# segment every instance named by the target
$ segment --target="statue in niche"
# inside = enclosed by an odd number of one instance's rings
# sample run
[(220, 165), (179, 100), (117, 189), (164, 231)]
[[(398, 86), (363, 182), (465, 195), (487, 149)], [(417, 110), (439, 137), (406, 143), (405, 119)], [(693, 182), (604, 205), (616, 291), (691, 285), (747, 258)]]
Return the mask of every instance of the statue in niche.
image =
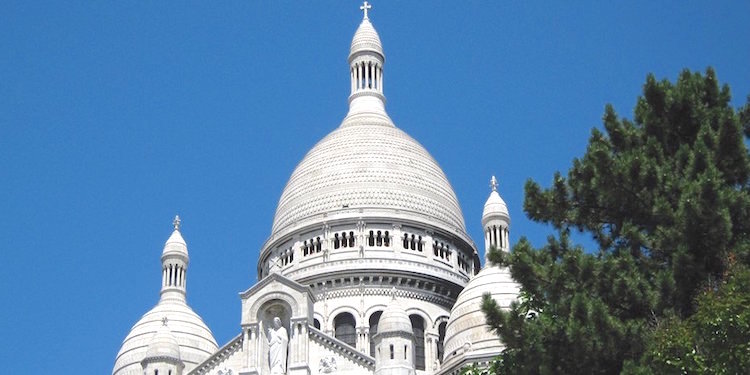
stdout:
[(273, 322), (273, 328), (268, 328), (269, 346), (269, 356), (268, 358), (271, 374), (286, 374), (287, 351), (289, 338), (286, 330), (282, 325), (280, 317), (274, 317)]

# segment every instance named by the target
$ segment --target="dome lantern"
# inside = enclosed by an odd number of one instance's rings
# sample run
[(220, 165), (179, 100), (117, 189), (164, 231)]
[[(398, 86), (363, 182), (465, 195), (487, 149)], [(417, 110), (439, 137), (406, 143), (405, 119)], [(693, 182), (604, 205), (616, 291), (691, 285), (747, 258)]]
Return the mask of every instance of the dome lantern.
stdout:
[(176, 214), (173, 224), (174, 228), (173, 232), (166, 242), (161, 256), (162, 266), (162, 276), (161, 299), (176, 299), (184, 301), (186, 297), (186, 273), (189, 261), (189, 257), (186, 243), (181, 234), (180, 229), (181, 220)]
[(381, 41), (377, 32), (369, 19), (368, 10), (373, 7), (365, 1), (360, 8), (364, 13), (363, 19), (353, 37), (348, 60), (350, 67), (351, 92), (349, 97), (350, 109), (349, 114), (373, 112), (386, 116), (385, 111), (385, 98), (383, 92), (383, 67), (385, 59)]
[(503, 199), (500, 196), (497, 190), (498, 184), (496, 177), (492, 175), (490, 183), (491, 192), (484, 206), (482, 217), (482, 225), (484, 229), (485, 241), (485, 258), (490, 248), (493, 247), (507, 251), (509, 250), (509, 242), (508, 238), (509, 234), (510, 218), (507, 206)]

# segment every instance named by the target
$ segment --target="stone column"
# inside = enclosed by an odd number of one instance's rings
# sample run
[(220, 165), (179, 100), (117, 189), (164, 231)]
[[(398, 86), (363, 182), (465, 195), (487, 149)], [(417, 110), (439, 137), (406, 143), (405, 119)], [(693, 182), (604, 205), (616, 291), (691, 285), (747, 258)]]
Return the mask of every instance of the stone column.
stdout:
[(245, 337), (247, 337), (247, 342), (243, 344), (243, 349), (245, 349), (247, 373), (254, 374), (259, 374), (258, 364), (259, 366), (258, 357), (262, 355), (260, 348), (259, 333), (258, 334), (259, 327), (257, 322), (243, 327)]
[(437, 370), (435, 364), (439, 362), (439, 358), (437, 356), (437, 346), (439, 338), (438, 332), (434, 331), (425, 332), (426, 343), (425, 350), (425, 365), (427, 370), (430, 371), (430, 370), (435, 371)]

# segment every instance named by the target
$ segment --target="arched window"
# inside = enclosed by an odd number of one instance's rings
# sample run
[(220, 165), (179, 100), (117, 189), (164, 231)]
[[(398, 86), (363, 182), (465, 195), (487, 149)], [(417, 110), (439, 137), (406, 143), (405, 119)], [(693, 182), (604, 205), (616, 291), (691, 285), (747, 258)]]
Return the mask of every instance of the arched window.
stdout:
[(382, 314), (382, 311), (379, 311), (372, 314), (369, 319), (369, 328), (370, 350), (370, 355), (374, 357), (375, 355), (375, 342), (374, 337), (377, 332), (379, 320)]
[(416, 243), (415, 236), (413, 233), (411, 236), (411, 250), (415, 250), (416, 249), (415, 244)]
[(320, 252), (321, 250), (321, 242), (320, 237), (317, 237), (316, 240), (315, 248), (316, 252)]
[(438, 332), (439, 336), (437, 346), (437, 355), (440, 362), (443, 363), (444, 343), (447, 322), (443, 322), (439, 324), (438, 328)]
[(321, 329), (321, 325), (319, 320), (315, 318), (313, 323), (315, 328), (319, 330)]
[(348, 246), (347, 236), (346, 232), (342, 232), (341, 241), (341, 246), (345, 248)]
[(339, 236), (337, 232), (334, 236), (334, 249), (338, 249), (339, 247)]
[(410, 315), (410, 319), (412, 324), (414, 336), (415, 336), (415, 369), (420, 370), (425, 370), (425, 358), (424, 335), (424, 321), (422, 317), (418, 315)]
[(408, 238), (408, 234), (404, 234), (403, 244), (403, 248), (406, 249), (410, 248), (409, 247)]
[(418, 236), (417, 249), (418, 251), (422, 252), (423, 250), (422, 237), (420, 236)]
[(355, 238), (354, 235), (353, 231), (350, 231), (349, 234), (349, 247), (354, 247)]
[(389, 232), (387, 231), (385, 231), (384, 236), (384, 246), (388, 247), (389, 245), (390, 247), (390, 241)]
[(368, 240), (368, 245), (370, 246), (374, 246), (374, 232), (370, 230)]
[(338, 315), (334, 320), (334, 337), (354, 347), (356, 346), (356, 341), (357, 337), (356, 332), (356, 322), (353, 316), (349, 313), (344, 312)]
[(376, 242), (377, 246), (382, 246), (383, 243), (382, 238), (382, 233), (381, 231), (377, 231), (377, 235)]

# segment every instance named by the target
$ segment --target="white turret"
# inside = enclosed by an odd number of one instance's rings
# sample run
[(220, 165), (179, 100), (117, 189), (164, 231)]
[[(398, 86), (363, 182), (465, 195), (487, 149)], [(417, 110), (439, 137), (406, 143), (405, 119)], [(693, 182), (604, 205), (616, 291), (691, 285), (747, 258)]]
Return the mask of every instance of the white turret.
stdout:
[(174, 299), (185, 301), (186, 291), (186, 273), (189, 261), (189, 257), (186, 243), (180, 232), (180, 221), (179, 216), (175, 216), (173, 223), (174, 228), (173, 232), (166, 242), (161, 256), (162, 268), (162, 277), (161, 300)]
[(485, 245), (485, 258), (489, 249), (493, 246), (504, 251), (509, 251), (509, 236), (510, 218), (506, 203), (500, 196), (497, 191), (498, 184), (495, 176), (492, 176), (490, 185), (492, 190), (484, 206), (482, 218), (482, 225), (484, 229)]
[(375, 347), (376, 348), (375, 375), (411, 375), (415, 373), (414, 356), (414, 336), (413, 329), (410, 318), (406, 311), (397, 300), (395, 294), (395, 289), (392, 292), (392, 298), (386, 309), (382, 312), (378, 327), (378, 332), (374, 335)]
[(364, 18), (356, 31), (352, 41), (348, 60), (350, 67), (351, 93), (349, 98), (350, 108), (348, 117), (357, 114), (377, 114), (388, 118), (385, 109), (385, 98), (383, 92), (383, 68), (385, 57), (379, 36), (368, 17), (368, 10), (372, 7), (365, 1), (361, 8), (364, 12)]

